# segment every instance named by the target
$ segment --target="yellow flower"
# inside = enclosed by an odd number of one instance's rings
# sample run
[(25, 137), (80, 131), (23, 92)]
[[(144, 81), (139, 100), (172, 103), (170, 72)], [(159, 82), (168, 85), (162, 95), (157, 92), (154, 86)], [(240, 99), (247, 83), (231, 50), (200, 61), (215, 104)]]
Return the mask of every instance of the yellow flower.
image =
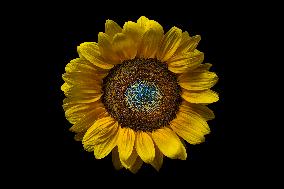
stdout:
[(102, 159), (111, 153), (115, 169), (125, 168), (136, 174), (143, 162), (150, 164), (158, 171), (162, 165), (164, 156), (173, 159), (185, 160), (187, 156), (184, 140), (191, 144), (199, 144), (205, 140), (204, 136), (211, 131), (206, 121), (214, 119), (214, 113), (205, 105), (218, 101), (218, 94), (209, 89), (216, 84), (218, 78), (215, 73), (209, 71), (211, 64), (207, 63), (203, 64), (204, 54), (196, 49), (200, 39), (200, 35), (192, 36), (177, 27), (173, 27), (165, 33), (162, 26), (157, 22), (142, 16), (135, 22), (127, 21), (122, 28), (112, 20), (107, 20), (105, 24), (105, 32), (98, 33), (98, 42), (84, 42), (78, 48), (79, 58), (73, 60), (67, 64), (63, 76), (65, 82), (60, 89), (67, 95), (63, 102), (66, 117), (73, 126), (69, 130), (76, 133), (75, 140), (82, 141), (85, 151), (93, 152), (96, 159)]

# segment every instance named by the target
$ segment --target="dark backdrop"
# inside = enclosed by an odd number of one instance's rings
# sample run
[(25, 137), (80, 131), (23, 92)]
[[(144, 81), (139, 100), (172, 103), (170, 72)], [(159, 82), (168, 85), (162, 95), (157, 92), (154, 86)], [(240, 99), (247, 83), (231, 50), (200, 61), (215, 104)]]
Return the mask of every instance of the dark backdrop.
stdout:
[[(225, 175), (233, 173), (241, 163), (240, 146), (242, 142), (238, 143), (238, 121), (235, 115), (234, 104), (236, 104), (234, 87), (236, 83), (234, 78), (234, 74), (240, 67), (237, 63), (235, 54), (241, 38), (239, 35), (244, 31), (241, 23), (238, 17), (232, 16), (229, 9), (225, 11), (192, 13), (180, 15), (174, 14), (163, 14), (162, 16), (144, 15), (150, 19), (158, 21), (164, 28), (165, 32), (173, 26), (177, 26), (184, 31), (188, 31), (190, 35), (201, 35), (202, 39), (197, 48), (201, 51), (205, 53), (205, 61), (213, 64), (211, 70), (217, 73), (219, 77), (219, 82), (212, 88), (220, 94), (220, 100), (208, 106), (215, 112), (216, 118), (208, 122), (211, 129), (211, 134), (207, 135), (204, 143), (197, 145), (191, 145), (187, 144), (188, 157), (186, 161), (176, 160), (164, 158), (163, 166), (158, 174), (150, 165), (144, 165), (136, 175), (153, 176), (172, 176), (201, 177), (205, 175), (210, 175), (215, 176), (219, 174)], [(88, 20), (73, 19), (76, 15), (71, 18), (65, 15), (57, 27), (51, 30), (57, 36), (52, 53), (57, 55), (56, 59), (48, 63), (46, 67), (47, 89), (47, 119), (46, 123), (47, 127), (45, 131), (48, 136), (48, 160), (45, 164), (55, 166), (55, 172), (59, 172), (63, 174), (72, 174), (73, 170), (75, 179), (75, 170), (82, 175), (86, 175), (90, 173), (95, 176), (134, 176), (129, 172), (124, 170), (118, 171), (114, 170), (110, 156), (101, 160), (96, 160), (92, 154), (84, 151), (81, 143), (74, 140), (74, 134), (68, 130), (72, 125), (66, 120), (62, 106), (64, 95), (60, 88), (63, 83), (61, 76), (64, 72), (65, 65), (71, 60), (78, 57), (76, 49), (79, 44), (84, 42), (97, 41), (97, 33), (104, 30), (104, 24), (106, 19), (112, 19), (122, 26), (127, 21), (135, 21), (142, 15), (125, 16), (111, 15), (97, 16), (88, 14)]]

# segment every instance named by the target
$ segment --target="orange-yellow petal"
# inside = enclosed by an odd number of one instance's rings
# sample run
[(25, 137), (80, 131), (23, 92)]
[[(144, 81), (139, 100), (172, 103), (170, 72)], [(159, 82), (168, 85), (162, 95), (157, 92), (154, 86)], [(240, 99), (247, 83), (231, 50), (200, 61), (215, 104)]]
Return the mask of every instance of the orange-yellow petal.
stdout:
[[(137, 24), (142, 31), (143, 32), (141, 33), (146, 32), (151, 29), (154, 30), (159, 31), (163, 31), (163, 28), (159, 23), (153, 20), (150, 20), (144, 16), (142, 16), (137, 20)], [(163, 33), (165, 32), (161, 32)]]
[(176, 118), (170, 122), (171, 128), (181, 137), (189, 143), (192, 144), (198, 144), (204, 141), (205, 140), (204, 135), (208, 134), (210, 131), (209, 127), (207, 123), (204, 118), (203, 118), (199, 115), (197, 113), (193, 112), (189, 109), (188, 108), (185, 112), (185, 107), (181, 107), (182, 110), (179, 111)]
[(101, 53), (100, 53), (98, 44), (93, 42), (86, 42), (79, 45), (77, 50), (79, 54), (92, 63), (97, 66), (104, 69), (110, 69), (114, 67), (114, 65), (108, 62), (107, 62), (101, 57)]
[(183, 101), (180, 107), (180, 111), (185, 113), (189, 111), (190, 112), (194, 112), (198, 114), (207, 121), (210, 120), (214, 119), (215, 117), (214, 112), (207, 107), (207, 106), (200, 104), (192, 104), (185, 101)]
[(78, 94), (78, 96), (74, 95), (75, 96), (71, 96), (65, 99), (67, 100), (74, 103), (91, 103), (96, 102), (100, 100), (102, 96), (102, 93), (94, 93), (92, 94), (87, 94), (81, 95), (83, 94)]
[(128, 36), (122, 33), (119, 33), (115, 35), (113, 41), (113, 47), (114, 51), (119, 57), (121, 61), (126, 60), (132, 59), (135, 58), (137, 51), (137, 47), (135, 47), (135, 42)]
[(197, 50), (193, 51), (195, 52), (189, 52), (182, 54), (177, 55), (169, 59), (167, 62), (169, 66), (169, 70), (175, 73), (183, 73), (198, 67), (203, 61), (204, 59), (204, 53), (201, 52)]
[(112, 64), (120, 64), (121, 62), (119, 57), (115, 52), (112, 45), (112, 38), (108, 35), (102, 32), (99, 32), (98, 37), (98, 47), (101, 54), (101, 55), (104, 59)]
[(211, 90), (199, 91), (191, 91), (184, 89), (182, 89), (182, 95), (181, 93), (182, 98), (186, 100), (187, 102), (194, 103), (211, 103), (216, 102), (220, 99), (219, 98), (217, 93)]
[(145, 29), (144, 27), (144, 32), (145, 32), (151, 29), (156, 31), (160, 31), (163, 35), (164, 34), (163, 27), (157, 22), (153, 20), (149, 20), (146, 24)]
[(176, 134), (170, 129), (166, 127), (163, 128), (159, 129), (158, 129), (153, 132), (152, 133), (152, 137), (155, 143), (158, 147), (161, 152), (166, 156), (173, 159), (178, 159), (185, 160), (187, 156), (185, 148)]
[(82, 142), (84, 147), (87, 151), (94, 151), (95, 156), (98, 160), (99, 159), (103, 158), (109, 154), (116, 145), (117, 138), (118, 124), (114, 119), (109, 116), (110, 117), (105, 117), (97, 120), (87, 131), (83, 138)]
[(132, 154), (135, 140), (135, 133), (132, 129), (125, 127), (119, 129), (119, 134), (118, 143), (117, 143), (119, 155), (122, 162), (128, 160), (131, 154)]
[(213, 72), (209, 72), (207, 71), (205, 72), (188, 72), (179, 76), (178, 78), (180, 86), (185, 89), (190, 90), (204, 90), (208, 89), (212, 87), (216, 84), (218, 80), (218, 76)]
[(144, 58), (154, 58), (159, 48), (159, 45), (163, 36), (163, 30), (157, 30), (151, 29), (144, 33), (144, 34), (141, 41), (140, 46), (137, 53), (137, 56)]
[(133, 46), (133, 48), (137, 48), (138, 47), (143, 35), (144, 31), (144, 29), (138, 24), (134, 22), (130, 21), (129, 21), (125, 23), (123, 27), (122, 33), (126, 35), (127, 37), (131, 39), (135, 42), (135, 46)]
[(143, 16), (142, 16), (137, 20), (137, 24), (143, 29), (145, 29), (148, 24), (149, 20), (147, 17)]
[(84, 58), (77, 58), (72, 60), (66, 65), (65, 70), (65, 71), (70, 73), (74, 72), (87, 73), (92, 74), (97, 77), (103, 75), (107, 74), (107, 70), (102, 69), (96, 66), (92, 63)]
[(112, 125), (109, 125), (106, 127), (101, 126), (96, 128), (97, 132), (93, 134), (94, 140), (94, 154), (96, 158), (97, 159), (101, 159), (107, 156), (113, 149), (117, 144), (118, 132), (118, 124), (117, 122)]
[(159, 171), (163, 163), (163, 155), (161, 151), (159, 150), (157, 146), (155, 146), (155, 156), (154, 160), (150, 163), (157, 171)]
[(122, 28), (115, 22), (112, 20), (107, 20), (105, 24), (105, 33), (111, 38), (113, 38), (115, 34), (120, 33), (122, 32)]
[[(98, 118), (100, 114), (103, 114), (107, 111), (102, 107), (98, 107), (86, 113), (85, 112), (85, 116), (79, 119), (75, 123), (70, 129), (70, 131), (78, 133), (81, 132), (85, 131), (93, 125), (94, 123)], [(65, 113), (67, 118), (68, 117), (70, 116), (67, 114), (71, 114), (71, 112), (74, 114), (72, 111), (75, 111), (73, 110), (69, 110), (70, 112), (66, 111)]]
[(172, 27), (165, 35), (162, 41), (159, 49), (157, 53), (157, 58), (162, 61), (166, 61), (173, 56), (173, 55), (179, 46), (182, 38), (182, 32), (179, 28), (175, 27)]
[(204, 72), (209, 71), (209, 70), (212, 66), (212, 64), (208, 63), (203, 63), (205, 64), (200, 64), (197, 68), (191, 71), (192, 72), (196, 72), (194, 73), (200, 72)]
[(146, 163), (149, 163), (153, 161), (155, 157), (155, 151), (154, 144), (151, 137), (150, 137), (148, 133), (144, 132), (138, 132), (136, 135), (136, 142), (135, 144), (136, 150), (141, 159)]
[[(127, 169), (131, 168), (135, 163), (137, 158), (138, 158), (138, 155), (135, 149), (134, 148), (131, 154), (128, 158), (123, 160), (120, 158), (120, 159), (122, 166), (126, 168)], [(120, 157), (120, 154), (119, 155)]]
[(139, 172), (138, 171), (141, 167), (143, 163), (143, 161), (138, 157), (137, 157), (134, 164), (130, 167), (129, 168), (130, 171), (135, 174), (135, 173)]
[(69, 85), (72, 86), (89, 87), (91, 88), (93, 84), (94, 85), (96, 86), (101, 85), (101, 78), (96, 77), (94, 74), (88, 73), (72, 72), (74, 73), (72, 73), (67, 72), (62, 75), (63, 80)]
[(66, 99), (64, 99), (63, 108), (65, 112), (65, 115), (67, 119), (70, 123), (74, 124), (82, 118), (88, 113), (94, 109), (94, 107), (98, 108), (101, 107), (102, 103), (99, 103), (99, 101), (92, 103), (66, 103)]
[(180, 112), (178, 112), (177, 117), (178, 115), (180, 119), (177, 119), (177, 121), (181, 120), (182, 121), (186, 121), (184, 122), (189, 123), (190, 121), (191, 128), (198, 130), (201, 133), (205, 134), (209, 134), (210, 133), (210, 129), (206, 121), (202, 116), (197, 113), (193, 111), (185, 111), (186, 107), (185, 106), (181, 106), (183, 107), (180, 107)]
[(174, 55), (177, 55), (181, 53), (185, 53), (186, 51), (183, 50), (186, 48), (188, 41), (192, 38), (188, 35), (190, 34), (186, 31), (182, 33), (182, 39), (179, 46), (176, 51)]
[(198, 35), (191, 37), (189, 37), (188, 33), (183, 33), (183, 39), (181, 44), (177, 50), (176, 53), (180, 53), (193, 52), (196, 48), (201, 39), (201, 37), (202, 36)]
[(117, 147), (115, 147), (112, 151), (112, 159), (113, 165), (116, 170), (119, 170), (123, 168), (122, 164), (121, 164), (119, 156)]

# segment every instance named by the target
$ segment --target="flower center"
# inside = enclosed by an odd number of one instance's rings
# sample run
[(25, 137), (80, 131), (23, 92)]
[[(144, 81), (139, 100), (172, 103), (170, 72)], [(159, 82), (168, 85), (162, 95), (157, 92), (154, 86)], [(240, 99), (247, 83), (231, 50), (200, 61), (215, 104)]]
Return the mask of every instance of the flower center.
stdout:
[(137, 80), (136, 82), (128, 86), (128, 87), (125, 92), (125, 99), (128, 107), (134, 111), (144, 111), (148, 113), (149, 113), (155, 110), (159, 105), (161, 101), (162, 97), (162, 95), (155, 83), (151, 83), (147, 81), (143, 80)]
[(128, 127), (136, 131), (152, 131), (168, 125), (170, 121), (174, 119), (181, 103), (181, 89), (178, 83), (176, 75), (168, 70), (166, 64), (161, 62), (156, 59), (149, 58), (149, 59), (136, 58), (131, 60), (127, 60), (111, 69), (108, 74), (103, 80), (102, 88), (103, 92), (102, 101), (110, 115), (120, 123), (121, 127)]

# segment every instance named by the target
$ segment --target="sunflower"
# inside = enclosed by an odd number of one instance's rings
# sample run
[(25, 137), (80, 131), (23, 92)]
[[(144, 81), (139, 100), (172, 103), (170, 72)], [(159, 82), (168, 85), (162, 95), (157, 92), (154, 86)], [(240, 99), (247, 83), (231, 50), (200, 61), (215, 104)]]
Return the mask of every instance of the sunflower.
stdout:
[(202, 63), (205, 55), (196, 48), (201, 39), (200, 35), (192, 36), (177, 27), (173, 27), (165, 33), (162, 26), (157, 22), (142, 16), (135, 22), (127, 21), (122, 28), (115, 22), (108, 19), (105, 24), (105, 32), (98, 33), (98, 42), (86, 42), (77, 47), (79, 57), (67, 64), (63, 76), (64, 83), (61, 88), (66, 96), (63, 102), (63, 107), (67, 120), (73, 125), (69, 130), (76, 133), (75, 140), (81, 141), (85, 150), (89, 152), (93, 152), (96, 159), (102, 159), (111, 153), (115, 169), (125, 168), (136, 174), (143, 162), (152, 165), (158, 172), (162, 165), (164, 156), (173, 159), (185, 160), (187, 156), (185, 141), (191, 144), (198, 144), (205, 141), (205, 137), (210, 131), (207, 121), (214, 118), (214, 113), (205, 105), (218, 101), (218, 94), (209, 89), (217, 83), (218, 78), (215, 73), (209, 71), (211, 64), (207, 63)]

